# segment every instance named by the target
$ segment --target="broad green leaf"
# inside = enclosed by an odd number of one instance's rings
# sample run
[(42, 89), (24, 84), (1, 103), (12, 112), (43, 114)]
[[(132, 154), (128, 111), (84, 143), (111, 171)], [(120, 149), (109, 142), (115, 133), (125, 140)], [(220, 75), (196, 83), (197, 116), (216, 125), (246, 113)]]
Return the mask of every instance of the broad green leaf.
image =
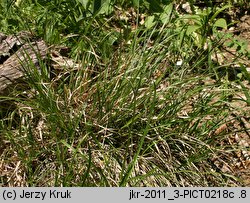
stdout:
[(164, 8), (164, 12), (160, 15), (160, 20), (161, 20), (163, 24), (165, 24), (169, 23), (170, 19), (173, 9), (173, 3), (171, 3)]
[(186, 34), (189, 35), (196, 31), (197, 30), (201, 28), (201, 26), (197, 25), (191, 25), (187, 27)]
[(102, 13), (109, 14), (114, 8), (115, 7), (111, 6), (111, 0), (103, 0), (103, 2), (100, 10), (98, 14), (104, 14)]
[(145, 27), (149, 29), (150, 28), (154, 26), (155, 24), (154, 20), (154, 16), (148, 16), (145, 21)]
[(138, 8), (139, 6), (139, 4), (140, 0), (133, 0), (133, 5)]
[(93, 3), (93, 15), (97, 16), (98, 14), (107, 13), (108, 13), (109, 9), (110, 1), (112, 0), (94, 0)]
[(217, 20), (216, 20), (213, 26), (215, 27), (219, 27), (222, 28), (227, 29), (227, 23), (225, 19), (221, 18)]
[(101, 10), (102, 4), (103, 2), (100, 0), (94, 0), (93, 3), (93, 14), (96, 15), (97, 15), (100, 10)]
[(83, 5), (86, 10), (87, 4), (88, 4), (90, 0), (76, 0)]

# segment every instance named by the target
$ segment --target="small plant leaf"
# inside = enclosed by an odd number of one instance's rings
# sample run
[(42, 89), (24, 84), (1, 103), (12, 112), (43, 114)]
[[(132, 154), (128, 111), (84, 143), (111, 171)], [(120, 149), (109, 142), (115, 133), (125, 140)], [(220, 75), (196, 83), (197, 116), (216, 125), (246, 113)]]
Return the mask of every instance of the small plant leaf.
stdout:
[(139, 6), (139, 4), (140, 0), (133, 0), (133, 4), (137, 9)]
[(164, 8), (164, 12), (160, 15), (160, 19), (163, 24), (165, 24), (169, 23), (173, 9), (173, 3), (171, 3)]
[(191, 25), (187, 27), (186, 34), (189, 35), (191, 34), (200, 28), (200, 26), (198, 25)]
[(215, 27), (219, 27), (222, 28), (227, 29), (227, 23), (225, 19), (223, 18), (219, 18), (221, 19), (216, 20), (213, 26)]
[(77, 0), (78, 2), (82, 4), (85, 9), (87, 8), (87, 4), (88, 4), (90, 0)]
[(98, 0), (94, 0), (93, 3), (93, 14), (96, 15), (97, 15), (100, 10), (102, 6), (102, 1)]
[(109, 5), (111, 5), (111, 0), (104, 0), (102, 3), (101, 9), (100, 10), (98, 14), (105, 14), (103, 13), (108, 14), (112, 11), (113, 8)]
[(93, 15), (97, 16), (97, 15), (105, 13), (108, 13), (110, 4), (110, 0), (94, 0), (93, 3)]
[(154, 18), (156, 17), (152, 16), (148, 16), (145, 21), (145, 27), (149, 29), (155, 25)]

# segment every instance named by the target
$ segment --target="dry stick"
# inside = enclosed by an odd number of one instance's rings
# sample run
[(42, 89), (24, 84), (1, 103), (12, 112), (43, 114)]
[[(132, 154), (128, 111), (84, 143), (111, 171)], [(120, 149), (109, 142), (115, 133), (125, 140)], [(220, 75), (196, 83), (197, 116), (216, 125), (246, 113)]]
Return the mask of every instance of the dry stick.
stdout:
[(24, 67), (26, 67), (30, 64), (38, 64), (40, 59), (45, 59), (47, 52), (48, 47), (47, 46), (43, 40), (41, 40), (36, 42), (24, 44), (18, 51), (7, 59), (4, 63), (0, 65), (0, 94), (4, 90), (10, 85), (14, 83), (19, 79), (25, 75), (25, 72)]

